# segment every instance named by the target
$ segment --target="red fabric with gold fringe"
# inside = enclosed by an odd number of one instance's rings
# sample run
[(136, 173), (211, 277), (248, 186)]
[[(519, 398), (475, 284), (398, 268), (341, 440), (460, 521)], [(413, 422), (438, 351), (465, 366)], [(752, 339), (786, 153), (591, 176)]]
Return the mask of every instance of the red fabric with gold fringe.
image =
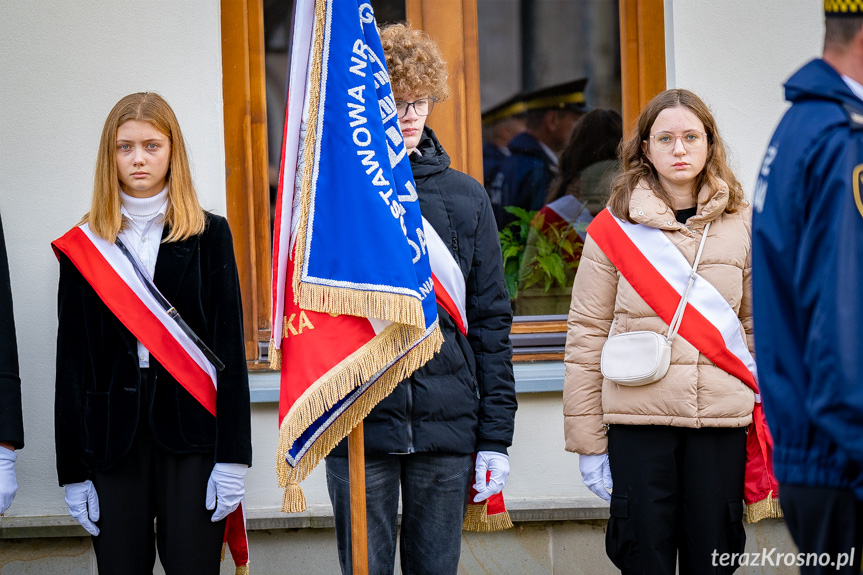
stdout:
[[(474, 474), (469, 474), (471, 484), (468, 507), (463, 526), (463, 531), (492, 532), (512, 528), (513, 524), (506, 509), (502, 491), (479, 503), (474, 503), (474, 499), (478, 493), (473, 486)], [(486, 477), (487, 482), (490, 477), (491, 472), (487, 470)], [(474, 454), (474, 465), (476, 460), (476, 454)]]

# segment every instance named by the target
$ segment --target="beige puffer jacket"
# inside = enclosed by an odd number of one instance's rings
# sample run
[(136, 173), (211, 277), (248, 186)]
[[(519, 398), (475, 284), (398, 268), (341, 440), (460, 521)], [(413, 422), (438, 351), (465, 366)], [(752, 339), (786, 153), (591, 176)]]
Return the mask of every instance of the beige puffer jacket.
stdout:
[[(741, 427), (750, 424), (755, 395), (743, 382), (717, 367), (681, 336), (676, 337), (672, 345), (671, 364), (666, 376), (655, 383), (636, 387), (622, 386), (603, 378), (600, 371), (601, 352), (614, 319), (614, 334), (645, 329), (666, 334), (668, 327), (620, 274), (588, 235), (574, 283), (565, 354), (565, 378), (563, 398), (566, 450), (583, 454), (601, 454), (608, 450), (604, 424), (666, 425), (695, 428), (706, 427)], [(673, 211), (647, 187), (638, 187), (633, 192), (630, 204), (631, 218), (638, 223), (662, 229), (692, 264), (706, 223), (712, 221), (697, 272), (719, 290), (739, 316), (751, 352), (753, 352), (750, 266), (751, 208), (747, 205), (731, 215), (724, 212), (729, 196), (727, 188), (714, 192), (704, 187), (698, 197), (699, 214), (689, 219), (686, 226), (677, 222)]]

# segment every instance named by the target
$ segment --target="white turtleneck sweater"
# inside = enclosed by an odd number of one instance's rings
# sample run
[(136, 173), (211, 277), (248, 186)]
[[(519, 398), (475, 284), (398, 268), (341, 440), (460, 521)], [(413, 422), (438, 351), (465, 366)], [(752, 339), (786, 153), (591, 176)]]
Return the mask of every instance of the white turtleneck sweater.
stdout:
[[(160, 193), (149, 198), (137, 198), (120, 191), (121, 203), (121, 214), (124, 220), (122, 229), (119, 236), (127, 247), (135, 252), (151, 278), (153, 276), (164, 226), (167, 209), (167, 186)], [(145, 368), (149, 367), (149, 351), (138, 341), (138, 357), (140, 367)]]

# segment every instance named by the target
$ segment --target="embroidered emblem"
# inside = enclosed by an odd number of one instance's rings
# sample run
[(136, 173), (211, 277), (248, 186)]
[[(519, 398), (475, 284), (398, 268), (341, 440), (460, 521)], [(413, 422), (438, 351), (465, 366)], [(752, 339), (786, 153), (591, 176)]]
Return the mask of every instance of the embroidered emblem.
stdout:
[(859, 213), (860, 213), (863, 218), (863, 200), (861, 200), (861, 188), (863, 184), (863, 164), (856, 166), (853, 172), (853, 194), (855, 203)]

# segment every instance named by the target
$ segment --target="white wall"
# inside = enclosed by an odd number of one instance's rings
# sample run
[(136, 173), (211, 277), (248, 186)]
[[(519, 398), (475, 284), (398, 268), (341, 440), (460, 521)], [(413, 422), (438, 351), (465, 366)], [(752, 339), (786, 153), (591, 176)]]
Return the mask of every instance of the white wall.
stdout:
[(138, 3), (130, 0), (88, 0), (84, 2), (45, 0), (37, 3), (0, 2), (0, 205), (9, 253), (22, 379), (26, 447), (20, 454), (17, 467), (20, 490), (8, 515), (45, 515), (65, 513), (62, 490), (56, 486), (53, 446), (53, 391), (58, 267), (49, 243), (73, 226), (89, 207), (97, 145), (104, 120), (117, 99), (136, 91), (159, 91), (174, 108), (189, 146), (193, 173), (203, 206), (222, 214), (226, 213), (222, 103), (219, 0)]
[[(14, 2), (0, 3), (0, 180), (0, 203), (9, 251), (23, 382), (26, 444), (18, 463), (20, 492), (8, 515), (64, 515), (62, 490), (56, 486), (53, 447), (53, 394), (57, 266), (48, 244), (73, 225), (88, 208), (98, 137), (107, 112), (120, 97), (133, 91), (154, 90), (165, 96), (175, 109), (189, 145), (195, 181), (204, 207), (225, 214), (219, 0), (192, 0), (141, 4), (125, 0), (91, 0), (71, 3), (60, 0), (43, 0), (36, 9)], [(731, 150), (739, 178), (750, 192), (766, 144), (784, 108), (781, 83), (799, 66), (820, 52), (822, 21), (820, 3), (809, 0), (771, 0), (766, 2), (667, 0), (668, 86), (692, 88), (710, 104)], [(564, 453), (560, 393), (522, 394), (511, 453), (512, 473), (506, 494), (509, 499), (592, 496), (581, 484), (575, 455)], [(249, 508), (278, 507), (282, 498), (275, 484), (276, 405), (253, 406), (254, 465), (247, 482)], [(316, 506), (328, 504), (322, 466), (303, 484), (310, 504)]]
[[(45, 0), (36, 10), (13, 3), (0, 4), (0, 167), (0, 204), (10, 261), (22, 379), (26, 445), (18, 460), (19, 493), (7, 516), (65, 515), (62, 489), (56, 485), (53, 445), (53, 392), (56, 321), (57, 264), (49, 243), (73, 226), (89, 207), (96, 151), (103, 122), (114, 103), (129, 92), (151, 90), (160, 92), (174, 108), (188, 143), (195, 180), (204, 207), (225, 214), (225, 201), (219, 2), (215, 0), (138, 4), (127, 1), (95, 0), (70, 4), (61, 0)], [(562, 451), (562, 422), (559, 393), (522, 399), (517, 431), (519, 446), (513, 449), (514, 472), (509, 493), (513, 497), (544, 495), (572, 496), (569, 481), (577, 471), (577, 458)], [(274, 470), (277, 435), (275, 403), (253, 406), (254, 465), (247, 480), (248, 508), (275, 508), (282, 504)], [(322, 465), (303, 484), (310, 507), (317, 508), (329, 504)], [(552, 478), (553, 491), (536, 488), (542, 472), (553, 467), (567, 482)]]
[(820, 56), (823, 38), (823, 3), (810, 0), (720, 0), (711, 2), (688, 0), (665, 0), (666, 10), (667, 87), (690, 89), (703, 98), (713, 111), (721, 133), (731, 151), (732, 165), (747, 194), (751, 197), (760, 163), (774, 129), (786, 108), (782, 85), (798, 68), (811, 59)]

